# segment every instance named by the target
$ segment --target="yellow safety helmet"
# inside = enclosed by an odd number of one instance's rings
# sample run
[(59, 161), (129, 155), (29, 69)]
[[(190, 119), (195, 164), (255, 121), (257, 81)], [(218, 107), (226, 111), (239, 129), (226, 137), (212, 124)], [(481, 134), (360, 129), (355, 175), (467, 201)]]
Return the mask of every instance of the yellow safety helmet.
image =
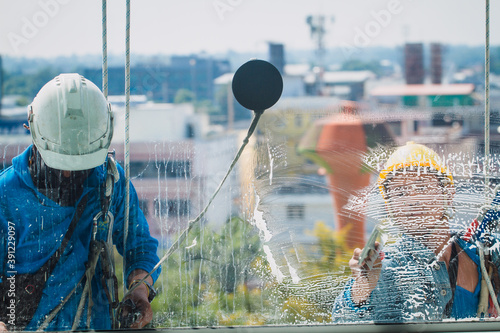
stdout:
[(442, 161), (438, 154), (433, 150), (421, 144), (410, 141), (405, 145), (398, 148), (388, 159), (383, 170), (379, 174), (378, 182), (381, 193), (385, 198), (385, 188), (384, 183), (390, 174), (403, 169), (414, 167), (426, 167), (436, 171), (449, 181), (444, 184), (446, 186), (453, 186), (453, 177)]

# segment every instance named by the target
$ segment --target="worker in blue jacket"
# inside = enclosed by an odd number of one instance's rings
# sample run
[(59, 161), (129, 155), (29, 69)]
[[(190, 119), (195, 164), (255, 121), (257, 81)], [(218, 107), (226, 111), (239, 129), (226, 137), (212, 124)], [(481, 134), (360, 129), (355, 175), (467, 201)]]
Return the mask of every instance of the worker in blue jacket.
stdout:
[(377, 254), (381, 244), (376, 242), (370, 256), (362, 258), (362, 249), (355, 249), (349, 264), (352, 276), (336, 299), (333, 309), (333, 319), (337, 322), (364, 321), (382, 323), (435, 321), (447, 319), (456, 319), (497, 317), (500, 313), (498, 303), (500, 287), (499, 271), (500, 265), (499, 241), (491, 231), (489, 239), (481, 239), (478, 233), (462, 232), (455, 234), (450, 232), (450, 217), (453, 210), (453, 197), (455, 193), (454, 179), (435, 151), (423, 145), (410, 142), (395, 151), (389, 158), (378, 179), (379, 188), (385, 202), (390, 223), (386, 227), (397, 238), (383, 249), (383, 256)]
[[(133, 186), (129, 185), (128, 226), (125, 248), (124, 241), (126, 186), (124, 171), (108, 153), (113, 131), (113, 117), (110, 107), (101, 91), (91, 82), (77, 74), (62, 74), (45, 84), (29, 107), (28, 121), (33, 144), (12, 160), (12, 165), (0, 174), (0, 255), (2, 262), (0, 274), (3, 297), (0, 329), (49, 330), (90, 329), (106, 329), (115, 328), (117, 313), (130, 315), (134, 308), (137, 314), (129, 324), (133, 328), (141, 328), (152, 320), (151, 301), (155, 294), (153, 285), (158, 276), (159, 270), (142, 281), (158, 262), (157, 250), (158, 242), (150, 235), (147, 221), (139, 207), (138, 198)], [(125, 260), (125, 283), (132, 289), (126, 308), (116, 300), (116, 283), (110, 248), (114, 244)]]

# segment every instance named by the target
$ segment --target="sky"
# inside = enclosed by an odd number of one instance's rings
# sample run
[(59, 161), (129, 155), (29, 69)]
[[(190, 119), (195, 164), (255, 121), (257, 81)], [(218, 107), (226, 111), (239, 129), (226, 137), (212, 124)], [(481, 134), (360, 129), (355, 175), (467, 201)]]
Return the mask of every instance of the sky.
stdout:
[[(341, 48), (344, 53), (360, 52), (366, 46), (392, 46), (401, 45), (405, 42), (438, 42), (450, 44), (485, 45), (485, 0), (148, 0), (131, 0), (131, 52), (142, 55), (161, 54), (219, 53), (231, 50), (238, 52), (264, 52), (268, 42), (284, 43), (286, 49), (312, 49), (315, 45), (306, 22), (307, 15), (324, 15), (326, 19), (325, 48)], [(98, 0), (0, 0), (0, 54), (21, 57), (45, 57), (96, 54), (102, 53), (102, 2)], [(123, 54), (125, 49), (125, 0), (108, 0), (108, 53), (113, 54)], [(500, 45), (500, 1), (492, 0), (490, 6), (490, 44)]]

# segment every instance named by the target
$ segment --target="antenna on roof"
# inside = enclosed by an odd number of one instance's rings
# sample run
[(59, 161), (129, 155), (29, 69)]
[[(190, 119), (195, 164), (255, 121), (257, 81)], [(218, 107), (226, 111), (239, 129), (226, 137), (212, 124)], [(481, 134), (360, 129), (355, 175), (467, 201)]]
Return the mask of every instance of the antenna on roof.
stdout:
[[(310, 28), (311, 37), (315, 43), (316, 49), (316, 58), (315, 65), (318, 69), (317, 87), (317, 91), (321, 92), (323, 84), (323, 78), (322, 78), (325, 66), (324, 59), (325, 53), (325, 49), (324, 38), (327, 31), (325, 27), (327, 22), (325, 15), (310, 15), (306, 17), (306, 21)], [(332, 15), (329, 20), (333, 23), (335, 18)]]

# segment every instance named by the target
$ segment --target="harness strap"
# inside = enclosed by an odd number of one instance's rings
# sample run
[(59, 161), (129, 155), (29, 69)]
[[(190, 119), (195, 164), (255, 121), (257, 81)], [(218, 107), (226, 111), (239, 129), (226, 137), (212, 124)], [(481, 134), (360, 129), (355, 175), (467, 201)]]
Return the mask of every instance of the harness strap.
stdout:
[[(111, 155), (108, 155), (108, 162), (106, 166), (106, 177), (103, 185), (100, 186), (101, 213), (102, 213), (104, 219), (108, 218), (108, 213), (114, 184), (119, 180), (119, 174), (115, 162)], [(49, 265), (46, 263), (47, 268), (43, 268), (52, 271), (60, 257), (60, 253), (63, 253), (66, 246), (70, 238), (76, 227), (76, 222), (81, 216), (84, 210), (87, 200), (87, 194), (81, 199), (74, 218), (69, 227), (66, 235), (61, 245), (60, 249), (57, 250), (53, 257), (58, 256), (55, 258), (55, 263)], [(51, 321), (76, 291), (77, 287), (85, 280), (88, 280), (89, 266), (78, 283), (75, 286), (75, 287), (51, 313), (47, 317), (40, 329), (45, 329)], [(97, 260), (100, 256), (98, 253), (97, 256), (90, 256), (89, 259), (95, 258), (95, 264), (97, 264)], [(84, 290), (82, 297), (83, 299), (86, 294)], [(111, 230), (108, 234), (108, 239), (111, 234)], [(48, 260), (53, 262), (52, 258)], [(92, 280), (93, 273), (90, 277)], [(91, 248), (89, 252), (93, 252)], [(94, 264), (93, 270), (95, 270), (95, 266)], [(76, 319), (73, 324), (78, 321)], [(111, 321), (114, 321), (113, 316)], [(112, 228), (112, 225), (108, 227)], [(111, 175), (109, 174), (111, 170)]]
[(87, 203), (87, 195), (84, 195), (80, 201), (78, 205), (75, 213), (66, 233), (63, 239), (59, 248), (55, 252), (45, 263), (40, 269), (41, 271), (46, 273), (44, 278), (47, 280), (57, 264), (70, 240), (78, 222), (82, 215)]

